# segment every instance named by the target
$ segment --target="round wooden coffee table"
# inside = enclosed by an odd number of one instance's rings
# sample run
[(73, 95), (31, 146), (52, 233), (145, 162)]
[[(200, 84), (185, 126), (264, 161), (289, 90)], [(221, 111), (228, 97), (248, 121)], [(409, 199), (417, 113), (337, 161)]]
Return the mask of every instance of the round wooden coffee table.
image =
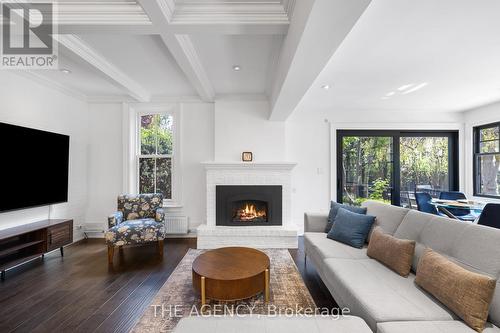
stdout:
[(205, 306), (207, 298), (216, 300), (227, 301), (239, 300), (249, 298), (258, 294), (264, 292), (265, 301), (269, 302), (269, 277), (270, 261), (268, 256), (261, 251), (255, 249), (242, 247), (226, 247), (207, 251), (196, 258), (192, 266), (193, 285), (196, 291), (201, 294), (201, 304)]

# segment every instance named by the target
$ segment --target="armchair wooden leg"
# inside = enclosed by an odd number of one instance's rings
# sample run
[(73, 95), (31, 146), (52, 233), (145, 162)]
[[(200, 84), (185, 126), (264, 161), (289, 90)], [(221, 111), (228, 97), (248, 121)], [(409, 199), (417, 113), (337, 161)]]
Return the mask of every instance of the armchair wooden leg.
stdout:
[(108, 264), (112, 265), (113, 263), (114, 250), (114, 246), (112, 245), (108, 245)]
[(164, 240), (159, 240), (158, 243), (158, 249), (160, 258), (163, 259), (164, 245)]

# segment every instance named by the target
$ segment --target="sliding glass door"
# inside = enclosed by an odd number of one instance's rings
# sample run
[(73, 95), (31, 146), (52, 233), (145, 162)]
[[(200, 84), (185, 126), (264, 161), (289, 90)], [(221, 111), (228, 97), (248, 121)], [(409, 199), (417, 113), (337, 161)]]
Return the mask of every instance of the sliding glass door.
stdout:
[(359, 205), (367, 199), (376, 200), (403, 206), (411, 207), (415, 206), (414, 191), (425, 191), (436, 197), (442, 191), (456, 190), (458, 186), (457, 173), (458, 166), (457, 157), (457, 132), (413, 132), (391, 131), (339, 130), (337, 134), (337, 201), (353, 205)]
[(342, 137), (342, 173), (341, 178), (343, 186), (341, 188), (342, 192), (340, 197), (343, 202), (355, 205), (359, 205), (368, 198), (392, 203), (393, 175), (393, 138), (389, 136), (367, 135), (348, 136)]

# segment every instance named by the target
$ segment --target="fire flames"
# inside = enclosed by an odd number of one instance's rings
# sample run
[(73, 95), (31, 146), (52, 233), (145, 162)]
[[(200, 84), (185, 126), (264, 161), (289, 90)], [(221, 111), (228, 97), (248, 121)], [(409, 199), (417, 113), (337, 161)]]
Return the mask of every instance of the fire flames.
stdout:
[(245, 206), (237, 210), (235, 218), (242, 221), (251, 221), (257, 219), (266, 219), (266, 213), (265, 209), (259, 210), (257, 210), (256, 206), (253, 204), (246, 203)]

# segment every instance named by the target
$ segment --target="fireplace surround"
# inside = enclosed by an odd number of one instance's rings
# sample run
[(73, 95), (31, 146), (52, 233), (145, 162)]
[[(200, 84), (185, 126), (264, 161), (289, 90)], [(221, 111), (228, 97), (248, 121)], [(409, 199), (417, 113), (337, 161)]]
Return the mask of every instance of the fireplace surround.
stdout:
[[(206, 223), (197, 226), (197, 249), (210, 249), (231, 246), (240, 246), (258, 248), (298, 248), (297, 226), (293, 223), (291, 214), (292, 184), (291, 173), (296, 164), (292, 162), (203, 162), (206, 172), (206, 206), (207, 212)], [(281, 209), (271, 207), (273, 218), (277, 210), (281, 212), (281, 225), (250, 225), (246, 227), (221, 225), (217, 221), (216, 193), (219, 186), (274, 186), (281, 187)], [(265, 200), (261, 197), (253, 197), (254, 204)], [(252, 197), (247, 197), (243, 199), (252, 202)], [(249, 215), (245, 214), (245, 218), (252, 217), (253, 213)], [(249, 206), (249, 214), (252, 211)], [(232, 211), (227, 215), (233, 215)], [(268, 211), (270, 206), (267, 204)]]
[(216, 185), (216, 226), (282, 226), (282, 185)]

